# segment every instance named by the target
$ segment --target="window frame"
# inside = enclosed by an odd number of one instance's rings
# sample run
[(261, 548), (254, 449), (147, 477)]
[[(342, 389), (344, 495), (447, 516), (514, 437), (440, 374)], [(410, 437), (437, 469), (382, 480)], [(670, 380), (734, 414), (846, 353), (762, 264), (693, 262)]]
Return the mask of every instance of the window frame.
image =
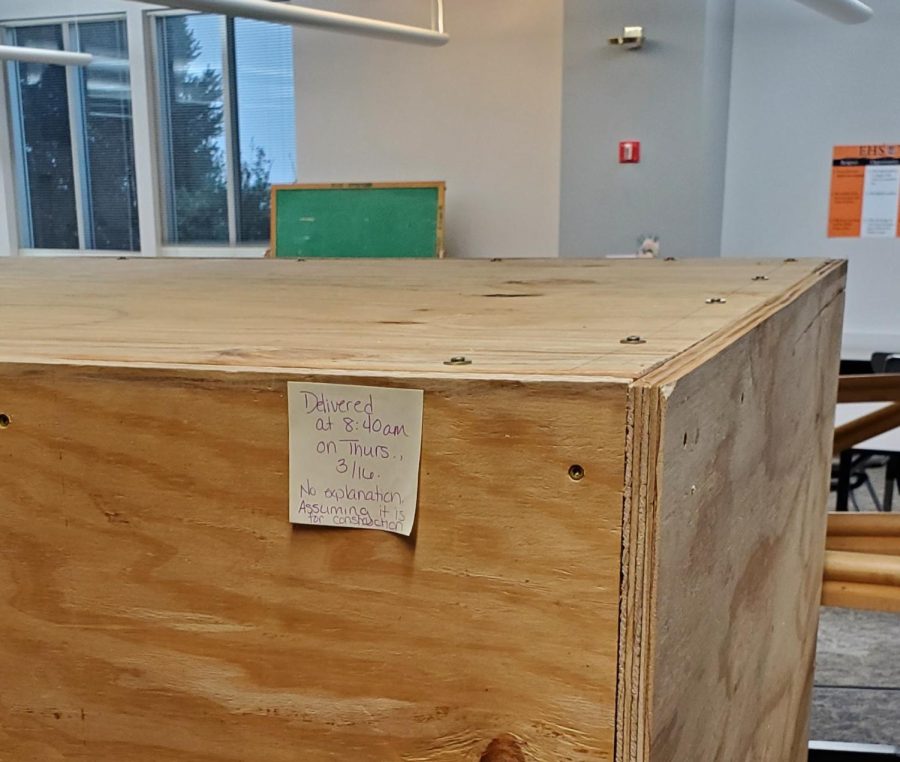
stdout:
[[(235, 34), (235, 18), (221, 14), (180, 9), (146, 10), (149, 47), (148, 68), (152, 81), (151, 106), (153, 110), (151, 124), (155, 146), (159, 152), (156, 164), (156, 187), (159, 197), (159, 226), (161, 248), (165, 256), (191, 256), (190, 251), (197, 250), (197, 256), (217, 256), (209, 250), (226, 250), (230, 255), (245, 256), (264, 256), (270, 246), (269, 242), (243, 242), (239, 240), (241, 227), (240, 212), (240, 129), (236, 92), (237, 72)], [(226, 185), (226, 204), (228, 243), (189, 243), (167, 242), (163, 233), (171, 231), (168, 215), (171, 204), (164, 181), (169, 171), (167, 163), (171, 160), (163, 146), (162, 122), (167, 105), (163, 102), (161, 89), (164, 63), (161, 57), (158, 18), (203, 15), (217, 16), (223, 19), (221, 63), (222, 72), (223, 135)], [(295, 57), (296, 38), (292, 34), (291, 45), (292, 64)], [(293, 139), (296, 145), (296, 123)]]
[[(87, 223), (92, 220), (91, 199), (89, 184), (88, 157), (85, 142), (84, 98), (80, 71), (70, 66), (65, 70), (67, 108), (69, 121), (71, 154), (78, 244), (78, 249), (40, 249), (33, 245), (33, 221), (28, 192), (28, 168), (21, 147), (24, 143), (23, 113), (17, 90), (9, 80), (9, 62), (3, 62), (0, 83), (3, 89), (3, 97), (0, 101), (0, 109), (7, 126), (11, 172), (14, 176), (15, 192), (11, 203), (16, 222), (16, 241), (18, 253), (44, 255), (82, 255), (99, 256), (140, 255), (140, 251), (104, 250), (93, 248), (93, 232)], [(38, 26), (60, 26), (63, 51), (77, 51), (79, 46), (78, 25), (82, 23), (121, 21), (127, 26), (127, 12), (115, 13), (88, 13), (75, 16), (40, 16), (0, 22), (0, 39), (6, 44), (14, 44), (14, 29)], [(128, 59), (131, 71), (131, 51), (129, 46)]]
[[(16, 104), (11, 102), (7, 65), (0, 65), (0, 251), (0, 256), (68, 257), (73, 256), (111, 257), (236, 258), (257, 258), (266, 255), (269, 243), (238, 243), (239, 219), (239, 183), (237, 105), (233, 90), (236, 74), (232, 60), (223, 79), (223, 100), (226, 115), (225, 124), (229, 243), (179, 244), (166, 242), (161, 142), (156, 37), (156, 18), (166, 15), (190, 15), (196, 12), (161, 8), (157, 6), (91, 0), (83, 13), (69, 13), (70, 4), (55, 0), (35, 0), (24, 13), (14, 11), (0, 19), (0, 40), (9, 41), (12, 28), (49, 24), (63, 24), (64, 40), (68, 41), (68, 25), (79, 22), (125, 20), (132, 101), (132, 122), (140, 243), (140, 249), (135, 251), (88, 249), (41, 249), (26, 245), (27, 239), (22, 236), (24, 220), (19, 212), (24, 205), (19, 203), (24, 188), (18, 187), (21, 162), (16, 153), (15, 124)], [(80, 96), (79, 73), (71, 67), (66, 70), (71, 124), (76, 124), (72, 112), (72, 99)], [(87, 190), (80, 173), (75, 182), (79, 243), (83, 247), (83, 207), (77, 197)], [(224, 34), (230, 29), (232, 40), (234, 19), (225, 16)], [(291, 36), (291, 61), (296, 61), (296, 36)], [(225, 44), (223, 56), (234, 56), (234, 47)], [(73, 155), (78, 130), (72, 129)], [(296, 124), (293, 137), (296, 146)]]

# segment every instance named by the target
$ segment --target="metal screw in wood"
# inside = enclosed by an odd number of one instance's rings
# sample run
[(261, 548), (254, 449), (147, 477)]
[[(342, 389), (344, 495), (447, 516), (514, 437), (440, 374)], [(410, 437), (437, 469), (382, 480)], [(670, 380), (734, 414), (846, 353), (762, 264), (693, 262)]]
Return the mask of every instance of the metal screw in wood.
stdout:
[(445, 365), (471, 365), (473, 362), (464, 356), (455, 356), (444, 362)]
[(638, 335), (630, 335), (620, 340), (620, 343), (625, 344), (643, 344), (647, 341), (642, 337)]
[(707, 304), (724, 304), (728, 301), (722, 297), (710, 297), (705, 300)]

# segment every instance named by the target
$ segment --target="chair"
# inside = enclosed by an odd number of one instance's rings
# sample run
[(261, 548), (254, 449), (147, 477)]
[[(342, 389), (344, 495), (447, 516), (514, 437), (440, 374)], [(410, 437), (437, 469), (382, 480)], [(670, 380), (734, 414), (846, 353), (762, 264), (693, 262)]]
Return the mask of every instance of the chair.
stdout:
[[(859, 504), (855, 490), (865, 486), (877, 511), (891, 512), (895, 488), (900, 488), (900, 452), (856, 452), (850, 444), (845, 450), (834, 453), (840, 456), (840, 461), (832, 468), (832, 491), (837, 492), (837, 507), (839, 511), (847, 510), (849, 501), (858, 512)], [(853, 376), (841, 376), (842, 391), (851, 384), (856, 390), (853, 399), (846, 399), (842, 397), (841, 401), (896, 401), (896, 393), (891, 394), (891, 386), (896, 387), (897, 380), (888, 377), (900, 373), (900, 353), (874, 353), (871, 357), (871, 372)], [(880, 502), (878, 498), (868, 472), (877, 468), (885, 468), (884, 493)], [(867, 433), (867, 437), (857, 437), (853, 445), (892, 427), (888, 426), (877, 430), (863, 428)], [(873, 414), (864, 419), (877, 419), (879, 415)], [(879, 413), (890, 415), (890, 407)]]
[[(900, 514), (846, 513), (846, 499), (855, 465), (859, 473), (861, 462), (853, 460), (855, 446), (900, 426), (900, 373), (884, 373), (840, 377), (838, 402), (883, 402), (891, 403), (859, 418), (853, 419), (835, 429), (833, 454), (841, 457), (839, 480), (844, 491), (843, 512), (829, 514), (822, 605), (886, 611), (900, 613)], [(892, 470), (890, 479), (891, 491), (896, 480), (896, 473)], [(860, 478), (857, 487), (865, 483)]]

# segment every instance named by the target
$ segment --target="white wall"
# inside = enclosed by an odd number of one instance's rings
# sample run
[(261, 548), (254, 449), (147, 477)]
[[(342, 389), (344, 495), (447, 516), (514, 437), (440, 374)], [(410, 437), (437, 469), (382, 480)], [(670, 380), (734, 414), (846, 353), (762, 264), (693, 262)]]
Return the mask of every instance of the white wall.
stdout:
[(842, 26), (787, 0), (737, 0), (722, 253), (726, 256), (818, 256), (850, 259), (844, 355), (860, 355), (873, 350), (900, 351), (900, 240), (828, 239), (826, 233), (833, 145), (845, 144), (900, 143), (900, 100), (897, 96), (897, 74), (900, 69), (900, 3), (895, 0), (870, 0), (876, 17), (862, 26)]
[[(561, 217), (561, 252), (563, 256), (589, 256), (604, 253), (633, 251), (639, 234), (659, 234), (664, 256), (719, 256), (721, 209), (727, 127), (733, 0), (566, 0)], [(628, 51), (608, 45), (607, 38), (620, 33), (624, 25), (644, 24), (649, 41), (641, 51)], [(628, 139), (642, 140), (642, 160), (640, 165), (618, 165), (617, 142)]]
[[(452, 39), (446, 47), (434, 49), (307, 30), (296, 31), (298, 180), (307, 182), (417, 180), (444, 179), (447, 183), (446, 248), (450, 257), (552, 257), (558, 255), (563, 0), (446, 0), (446, 29)], [(322, 0), (305, 5), (422, 25), (430, 23), (428, 0)]]

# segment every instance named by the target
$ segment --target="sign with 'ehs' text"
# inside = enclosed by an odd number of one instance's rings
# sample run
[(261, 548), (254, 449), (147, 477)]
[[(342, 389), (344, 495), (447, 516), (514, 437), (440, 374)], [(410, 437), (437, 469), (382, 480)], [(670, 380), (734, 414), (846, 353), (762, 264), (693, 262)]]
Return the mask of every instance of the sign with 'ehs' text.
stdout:
[(332, 384), (288, 382), (290, 469), (290, 522), (319, 526), (384, 530), (409, 536), (414, 523), (417, 499), (423, 405), (423, 391), (415, 390)]

